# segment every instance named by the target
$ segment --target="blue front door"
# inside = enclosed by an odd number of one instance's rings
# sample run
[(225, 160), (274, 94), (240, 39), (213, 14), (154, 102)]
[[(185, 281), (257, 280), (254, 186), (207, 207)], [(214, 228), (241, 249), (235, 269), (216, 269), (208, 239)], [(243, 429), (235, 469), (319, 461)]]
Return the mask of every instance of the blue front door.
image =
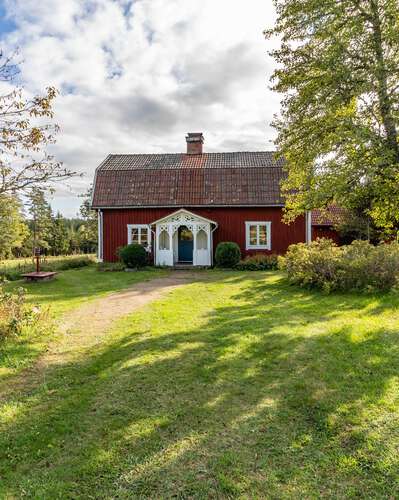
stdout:
[(182, 262), (193, 262), (193, 233), (185, 226), (181, 226), (178, 231), (178, 260)]

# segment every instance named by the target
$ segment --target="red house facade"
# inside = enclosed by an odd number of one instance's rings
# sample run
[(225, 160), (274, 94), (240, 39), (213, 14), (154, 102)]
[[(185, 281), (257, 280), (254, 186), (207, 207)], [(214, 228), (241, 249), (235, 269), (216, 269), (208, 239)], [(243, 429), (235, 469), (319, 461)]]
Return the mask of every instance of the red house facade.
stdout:
[(309, 241), (312, 235), (310, 213), (288, 225), (282, 222), (283, 201), (279, 184), (283, 177), (283, 161), (275, 159), (272, 152), (203, 153), (203, 134), (187, 134), (187, 152), (179, 154), (155, 154), (109, 155), (96, 170), (93, 194), (92, 207), (98, 211), (99, 231), (99, 259), (109, 262), (117, 260), (117, 248), (130, 243), (138, 243), (144, 245), (157, 265), (173, 266), (180, 263), (211, 267), (217, 243), (224, 241), (233, 241), (239, 245), (243, 256), (258, 253), (270, 253), (283, 254), (290, 244)]
[(343, 209), (335, 205), (331, 205), (323, 210), (313, 210), (311, 215), (312, 221), (312, 240), (320, 238), (325, 238), (333, 240), (338, 246), (342, 241), (336, 228), (345, 213)]

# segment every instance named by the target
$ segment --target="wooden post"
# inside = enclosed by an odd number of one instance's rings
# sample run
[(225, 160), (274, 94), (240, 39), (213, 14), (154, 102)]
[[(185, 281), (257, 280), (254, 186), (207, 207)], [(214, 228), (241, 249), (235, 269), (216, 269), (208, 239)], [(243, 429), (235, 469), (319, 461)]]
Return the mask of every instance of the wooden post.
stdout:
[(310, 244), (312, 241), (312, 214), (310, 210), (307, 210), (305, 214), (305, 227), (306, 225), (305, 234), (305, 240), (307, 244)]
[(35, 252), (36, 266), (36, 272), (39, 273), (40, 271), (40, 250), (39, 248), (35, 248)]

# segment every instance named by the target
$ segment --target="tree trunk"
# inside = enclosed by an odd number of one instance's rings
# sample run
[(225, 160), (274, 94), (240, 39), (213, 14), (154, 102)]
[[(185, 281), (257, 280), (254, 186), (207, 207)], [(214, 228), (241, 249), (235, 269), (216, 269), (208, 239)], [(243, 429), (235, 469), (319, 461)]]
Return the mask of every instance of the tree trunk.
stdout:
[(388, 92), (388, 84), (387, 71), (384, 58), (382, 34), (381, 25), (381, 21), (378, 9), (378, 5), (376, 0), (370, 0), (370, 4), (372, 16), (371, 20), (373, 32), (373, 42), (377, 65), (378, 94), (379, 106), (388, 145), (393, 153), (395, 162), (399, 164), (399, 149), (396, 126), (392, 114), (392, 107)]

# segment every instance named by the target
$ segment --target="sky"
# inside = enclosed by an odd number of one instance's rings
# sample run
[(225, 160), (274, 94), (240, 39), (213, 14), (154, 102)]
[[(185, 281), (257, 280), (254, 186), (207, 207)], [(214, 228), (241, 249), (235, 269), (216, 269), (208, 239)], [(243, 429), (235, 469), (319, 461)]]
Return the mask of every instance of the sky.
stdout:
[(60, 91), (54, 107), (55, 121), (62, 128), (51, 151), (64, 165), (82, 175), (59, 184), (50, 201), (55, 210), (59, 210), (66, 216), (75, 216), (81, 201), (79, 197), (92, 184), (95, 168), (110, 153), (155, 153), (184, 152), (186, 132), (203, 132), (205, 137), (204, 152), (227, 151), (272, 150), (275, 133), (270, 124), (279, 107), (279, 97), (268, 88), (275, 63), (267, 53), (273, 43), (264, 39), (263, 30), (274, 23), (272, 0), (124, 0), (0, 0), (0, 25), (1, 47), (5, 53), (18, 48), (22, 61), (20, 77), (27, 93), (40, 93), (50, 84)]

